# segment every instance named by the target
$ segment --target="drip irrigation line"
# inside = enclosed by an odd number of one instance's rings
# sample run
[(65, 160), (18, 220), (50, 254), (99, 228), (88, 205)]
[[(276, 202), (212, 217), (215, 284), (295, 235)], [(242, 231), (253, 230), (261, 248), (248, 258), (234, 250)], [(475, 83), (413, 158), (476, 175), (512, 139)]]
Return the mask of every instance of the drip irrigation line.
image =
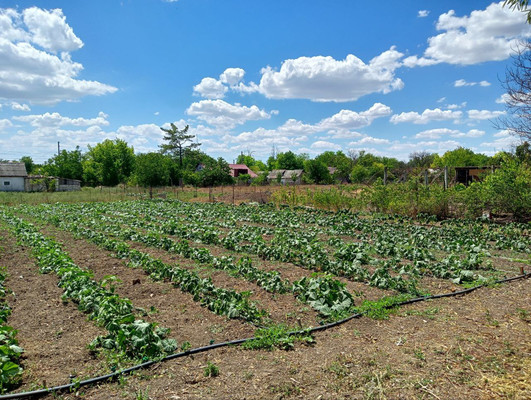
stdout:
[[(121, 375), (125, 375), (137, 370), (146, 368), (155, 364), (166, 361), (208, 351), (227, 346), (242, 344), (256, 339), (256, 337), (246, 338), (212, 344), (169, 355), (159, 360), (146, 362), (108, 374), (73, 383), (32, 391), (0, 395), (0, 400), (28, 398), (31, 397), (36, 398), (48, 394), (68, 390), (74, 390), (80, 387), (94, 384), (105, 381), (111, 381)], [(479, 285), (473, 287), (453, 292), (435, 295), (422, 296), (391, 305), (388, 305), (384, 308), (393, 308), (401, 306), (434, 299), (464, 295), (472, 292), (488, 285)], [(289, 332), (288, 336), (312, 333), (329, 329), (365, 315), (363, 311), (349, 316), (341, 320), (310, 328)], [(493, 284), (500, 284), (522, 279), (527, 279), (531, 277), (531, 272), (530, 272), (493, 282)]]

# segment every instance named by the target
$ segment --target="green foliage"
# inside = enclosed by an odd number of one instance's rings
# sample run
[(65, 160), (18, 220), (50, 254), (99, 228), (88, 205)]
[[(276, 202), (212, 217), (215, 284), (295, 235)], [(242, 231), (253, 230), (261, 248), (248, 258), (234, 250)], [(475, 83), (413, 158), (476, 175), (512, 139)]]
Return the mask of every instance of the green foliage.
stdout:
[(455, 148), (457, 149), (446, 151), (442, 157), (436, 157), (433, 161), (433, 166), (441, 168), (445, 166), (452, 167), (477, 166), (485, 166), (491, 164), (491, 161), (489, 157), (483, 154), (479, 153), (474, 153), (472, 150), (461, 147)]
[(139, 154), (136, 158), (135, 176), (136, 182), (142, 186), (150, 187), (166, 185), (169, 183), (170, 171), (170, 162), (167, 157), (166, 157), (160, 153), (148, 153), (144, 154)]
[(206, 366), (203, 371), (204, 371), (204, 376), (207, 377), (215, 377), (219, 376), (219, 367), (209, 361), (208, 361)]
[(312, 181), (317, 184), (324, 184), (331, 183), (331, 177), (329, 171), (327, 167), (323, 162), (316, 160), (307, 160), (304, 165), (305, 171)]
[(32, 174), (36, 166), (35, 165), (31, 157), (29, 156), (23, 156), (22, 158), (21, 156), (20, 162), (23, 162), (25, 165), (26, 170), (28, 174)]
[(496, 212), (507, 212), (512, 213), (517, 220), (524, 221), (531, 218), (531, 166), (519, 162), (511, 157), (506, 157), (501, 167), (492, 174), (486, 177), (484, 183), (482, 183), (486, 203)]
[(89, 182), (95, 185), (113, 186), (126, 181), (134, 171), (135, 163), (134, 147), (129, 147), (126, 142), (120, 139), (111, 140), (106, 138), (106, 140), (93, 146), (88, 145), (88, 151), (83, 158), (83, 174), (85, 182)]
[(411, 296), (407, 294), (404, 294), (396, 296), (386, 296), (378, 300), (374, 301), (364, 300), (359, 307), (356, 308), (357, 312), (363, 313), (370, 318), (382, 320), (383, 319), (388, 319), (390, 314), (395, 313), (397, 308), (399, 304), (411, 298)]
[(289, 334), (295, 330), (284, 325), (280, 324), (281, 325), (275, 325), (264, 328), (260, 328), (255, 331), (255, 338), (252, 340), (242, 344), (242, 348), (253, 350), (265, 350), (270, 351), (276, 348), (284, 350), (293, 350), (295, 342), (301, 342), (306, 344), (310, 344), (314, 343), (314, 338), (310, 333), (294, 334)]
[(41, 169), (41, 171), (44, 175), (53, 176), (64, 178), (82, 180), (83, 178), (82, 153), (77, 146), (75, 151), (70, 151), (62, 150), (59, 155), (57, 155), (49, 159)]
[(20, 382), (23, 370), (19, 364), (23, 349), (18, 346), (18, 342), (16, 338), (17, 331), (6, 324), (8, 316), (11, 314), (11, 310), (6, 301), (7, 290), (4, 285), (5, 280), (7, 276), (3, 270), (0, 270), (0, 393), (4, 393), (5, 391), (17, 386)]
[(168, 154), (175, 160), (179, 160), (179, 166), (182, 167), (183, 163), (183, 157), (186, 151), (194, 150), (202, 144), (192, 142), (196, 135), (187, 134), (190, 125), (186, 125), (184, 129), (180, 130), (172, 122), (169, 128), (160, 128), (165, 134), (163, 138), (167, 143), (160, 145), (162, 154)]
[(305, 154), (297, 155), (290, 151), (283, 153), (279, 153), (276, 158), (268, 160), (268, 169), (285, 169), (289, 170), (302, 169), (304, 168), (304, 163), (309, 157)]

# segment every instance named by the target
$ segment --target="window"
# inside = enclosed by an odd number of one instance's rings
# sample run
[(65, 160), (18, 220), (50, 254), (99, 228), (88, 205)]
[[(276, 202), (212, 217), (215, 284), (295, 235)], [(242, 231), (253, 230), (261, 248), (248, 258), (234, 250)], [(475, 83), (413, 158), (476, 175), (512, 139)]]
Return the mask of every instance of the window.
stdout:
[(5, 181), (3, 182), (4, 186), (9, 186), (10, 185), (10, 181)]

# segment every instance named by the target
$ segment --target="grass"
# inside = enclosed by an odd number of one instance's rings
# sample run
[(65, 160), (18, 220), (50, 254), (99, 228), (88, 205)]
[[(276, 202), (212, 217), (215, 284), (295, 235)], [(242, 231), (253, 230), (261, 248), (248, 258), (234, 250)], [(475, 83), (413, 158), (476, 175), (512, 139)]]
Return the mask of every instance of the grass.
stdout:
[(296, 330), (280, 324), (264, 328), (257, 329), (255, 333), (255, 339), (242, 344), (243, 349), (256, 350), (261, 349), (270, 351), (276, 348), (287, 350), (293, 349), (296, 341), (310, 344), (314, 342), (313, 336), (308, 333), (294, 335), (290, 335), (289, 332)]
[(408, 300), (411, 296), (407, 294), (400, 294), (402, 295), (391, 296), (387, 296), (375, 301), (366, 300), (362, 302), (360, 306), (356, 308), (357, 312), (363, 313), (370, 318), (383, 320), (384, 319), (389, 319), (389, 315), (396, 313), (399, 304), (404, 301)]

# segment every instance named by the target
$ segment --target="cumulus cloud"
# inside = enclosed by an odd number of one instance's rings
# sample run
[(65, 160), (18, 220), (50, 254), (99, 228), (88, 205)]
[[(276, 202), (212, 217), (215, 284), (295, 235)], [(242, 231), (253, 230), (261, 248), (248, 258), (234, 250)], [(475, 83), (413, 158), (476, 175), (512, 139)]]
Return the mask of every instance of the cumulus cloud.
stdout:
[(431, 11), (425, 10), (419, 10), (417, 15), (419, 18), (423, 18), (428, 16), (430, 12)]
[(496, 98), (496, 103), (501, 104), (506, 104), (510, 99), (510, 98), (509, 94), (505, 93), (504, 92), (497, 100)]
[(107, 118), (109, 116), (102, 112), (98, 113), (98, 117), (89, 119), (80, 117), (78, 118), (72, 118), (63, 116), (56, 112), (52, 113), (47, 113), (39, 115), (13, 116), (13, 120), (27, 123), (34, 127), (42, 128), (47, 127), (75, 126), (79, 127), (84, 126), (105, 126), (109, 124)]
[(336, 60), (329, 56), (301, 57), (284, 61), (278, 71), (268, 66), (262, 69), (262, 75), (259, 86), (259, 91), (269, 98), (300, 98), (320, 102), (338, 102), (353, 101), (364, 95), (377, 92), (386, 93), (403, 88), (404, 84), (400, 79), (395, 77), (394, 72), (400, 65), (400, 59), (404, 56), (393, 47), (374, 58), (367, 64), (354, 55), (350, 54), (343, 60)]
[(194, 94), (199, 95), (208, 99), (220, 99), (224, 97), (228, 89), (220, 81), (210, 77), (206, 77), (201, 80), (201, 82), (193, 87)]
[(8, 119), (0, 119), (0, 133), (2, 133), (2, 131), (13, 126), (12, 122)]
[(61, 10), (44, 10), (36, 7), (32, 7), (20, 12), (10, 9), (0, 9), (0, 98), (16, 101), (44, 104), (53, 104), (66, 100), (74, 100), (86, 95), (101, 95), (116, 92), (116, 88), (99, 82), (77, 79), (84, 67), (79, 63), (72, 61), (70, 52), (82, 48), (83, 42), (74, 33), (71, 27), (66, 23), (66, 19)]
[(489, 82), (484, 80), (479, 82), (467, 82), (467, 81), (463, 79), (459, 79), (454, 82), (454, 86), (457, 87), (470, 86), (474, 86), (478, 85), (484, 87), (490, 86), (492, 84)]
[(311, 144), (310, 148), (316, 150), (326, 151), (329, 150), (340, 150), (342, 147), (339, 145), (331, 142), (325, 141), (315, 141), (315, 142)]
[(203, 100), (199, 102), (192, 103), (186, 111), (188, 115), (194, 116), (201, 120), (206, 122), (211, 125), (218, 127), (230, 129), (237, 125), (241, 125), (250, 120), (255, 120), (270, 119), (270, 114), (265, 111), (260, 109), (255, 104), (249, 107), (238, 104), (230, 104), (222, 100), (218, 99), (216, 100)]
[(469, 110), (468, 112), (468, 116), (470, 119), (477, 120), (487, 120), (491, 119), (496, 118), (502, 115), (505, 115), (506, 113), (505, 111), (501, 111), (479, 110)]
[(507, 7), (502, 7), (503, 2), (489, 4), (486, 9), (472, 11), (469, 16), (458, 17), (453, 9), (440, 15), (436, 27), (442, 33), (428, 39), (428, 47), (422, 57), (412, 56), (404, 60), (404, 64), (410, 67), (431, 65), (444, 62), (449, 64), (468, 65), (489, 61), (498, 61), (506, 59), (511, 55), (521, 38), (529, 37), (531, 32), (529, 25), (525, 23), (525, 14), (512, 11)]
[(379, 138), (372, 137), (370, 136), (366, 136), (356, 141), (350, 142), (348, 145), (352, 147), (356, 147), (370, 145), (379, 145), (388, 144), (391, 142), (387, 139)]
[(426, 109), (420, 114), (417, 112), (403, 112), (400, 114), (396, 114), (391, 117), (390, 121), (394, 124), (407, 122), (417, 124), (426, 124), (432, 121), (451, 120), (458, 120), (462, 115), (462, 111), (442, 110), (437, 108), (435, 109)]
[(245, 73), (245, 71), (241, 68), (227, 68), (219, 77), (221, 82), (226, 84), (230, 86), (235, 86), (243, 80)]

